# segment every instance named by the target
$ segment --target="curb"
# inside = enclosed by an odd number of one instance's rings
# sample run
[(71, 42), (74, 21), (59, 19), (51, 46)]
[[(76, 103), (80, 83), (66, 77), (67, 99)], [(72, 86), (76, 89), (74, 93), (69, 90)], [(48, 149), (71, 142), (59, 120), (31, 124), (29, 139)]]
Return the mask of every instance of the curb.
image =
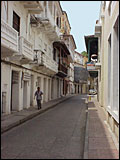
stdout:
[(86, 121), (86, 125), (85, 138), (84, 150), (83, 159), (88, 159), (88, 133), (89, 119), (88, 106), (89, 101), (87, 104), (87, 109), (86, 113), (87, 111)]
[(15, 122), (12, 124), (3, 128), (1, 128), (1, 134), (2, 134), (7, 131), (25, 122), (39, 115), (40, 114), (41, 114), (50, 109), (56, 106), (56, 105), (61, 103), (73, 97), (75, 95), (73, 95), (71, 96), (59, 101), (59, 102), (54, 103), (56, 104), (51, 105), (48, 107), (44, 109), (32, 114), (27, 116), (28, 117), (25, 117), (22, 119), (16, 122)]

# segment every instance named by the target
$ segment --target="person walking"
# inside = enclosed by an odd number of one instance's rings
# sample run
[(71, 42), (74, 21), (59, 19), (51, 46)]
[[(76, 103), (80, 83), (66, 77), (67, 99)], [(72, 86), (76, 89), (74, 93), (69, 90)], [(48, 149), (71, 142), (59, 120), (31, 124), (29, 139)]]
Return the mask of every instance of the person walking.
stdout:
[(35, 93), (34, 98), (34, 100), (36, 95), (37, 107), (38, 105), (38, 110), (41, 109), (41, 102), (43, 93), (44, 92), (40, 91), (40, 87), (37, 87), (37, 91)]

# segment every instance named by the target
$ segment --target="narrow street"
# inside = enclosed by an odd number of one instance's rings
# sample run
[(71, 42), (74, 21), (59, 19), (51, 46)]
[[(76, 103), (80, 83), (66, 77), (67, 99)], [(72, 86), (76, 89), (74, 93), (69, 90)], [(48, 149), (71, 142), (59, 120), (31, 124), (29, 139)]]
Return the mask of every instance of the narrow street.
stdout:
[(19, 126), (14, 128), (7, 132), (1, 135), (1, 151), (2, 155), (1, 156), (2, 159), (8, 159), (6, 158), (13, 159), (67, 159), (83, 159), (84, 146), (85, 136), (86, 116), (86, 112), (87, 106), (85, 102), (87, 96), (83, 95), (77, 95), (49, 110), (30, 120)]

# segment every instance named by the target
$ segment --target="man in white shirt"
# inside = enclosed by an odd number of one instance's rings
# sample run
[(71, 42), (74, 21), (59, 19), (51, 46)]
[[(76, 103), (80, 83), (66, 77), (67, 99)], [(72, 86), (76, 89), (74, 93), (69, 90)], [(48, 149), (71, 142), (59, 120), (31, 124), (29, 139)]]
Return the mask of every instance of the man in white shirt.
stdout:
[(41, 102), (43, 93), (44, 92), (40, 91), (40, 87), (38, 87), (36, 93), (35, 91), (34, 100), (36, 95), (37, 107), (38, 105), (38, 110), (41, 109)]

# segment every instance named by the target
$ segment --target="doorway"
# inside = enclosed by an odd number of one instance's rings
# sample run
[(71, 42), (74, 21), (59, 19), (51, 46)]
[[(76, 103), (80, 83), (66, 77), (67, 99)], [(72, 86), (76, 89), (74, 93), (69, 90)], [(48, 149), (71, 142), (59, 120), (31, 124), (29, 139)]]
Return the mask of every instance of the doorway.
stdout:
[(18, 111), (19, 109), (19, 72), (17, 71), (12, 71), (11, 78), (11, 111)]
[(48, 101), (51, 100), (50, 94), (51, 92), (50, 79), (48, 79)]
[(23, 86), (23, 107), (24, 109), (27, 108), (27, 81), (24, 81)]
[(57, 79), (57, 98), (59, 98), (59, 79)]
[(43, 99), (44, 103), (46, 100), (46, 78), (44, 78), (44, 91), (43, 94), (44, 92)]

